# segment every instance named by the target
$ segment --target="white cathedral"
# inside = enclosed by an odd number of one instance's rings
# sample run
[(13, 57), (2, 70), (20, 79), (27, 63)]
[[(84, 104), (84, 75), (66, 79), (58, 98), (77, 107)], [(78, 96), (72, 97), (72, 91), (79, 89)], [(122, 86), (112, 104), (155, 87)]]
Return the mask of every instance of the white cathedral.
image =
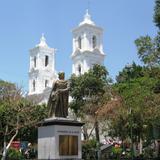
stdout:
[[(73, 49), (71, 56), (73, 64), (72, 65), (72, 74), (79, 75), (80, 75), (86, 72), (91, 68), (92, 68), (94, 64), (99, 64), (103, 65), (104, 61), (105, 55), (103, 51), (103, 45), (102, 41), (103, 37), (103, 29), (100, 27), (96, 26), (96, 25), (91, 19), (91, 17), (87, 10), (85, 15), (84, 16), (84, 20), (77, 26), (79, 27), (74, 28), (72, 32), (73, 36)], [(41, 95), (42, 97), (42, 102), (47, 102), (52, 86), (53, 82), (57, 79), (57, 72), (55, 68), (55, 50), (54, 48), (50, 48), (47, 44), (44, 36), (43, 34), (40, 40), (40, 43), (30, 50), (30, 57), (29, 78), (29, 96), (34, 95)]]

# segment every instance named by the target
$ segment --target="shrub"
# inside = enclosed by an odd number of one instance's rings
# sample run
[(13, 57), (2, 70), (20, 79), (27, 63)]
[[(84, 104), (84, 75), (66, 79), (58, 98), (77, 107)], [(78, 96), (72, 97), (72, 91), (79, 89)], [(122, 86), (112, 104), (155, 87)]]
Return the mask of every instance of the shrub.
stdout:
[(91, 160), (96, 160), (97, 152), (97, 144), (96, 140), (92, 139), (93, 140), (88, 140), (83, 142), (82, 145), (82, 158), (86, 160), (90, 160), (93, 159)]
[(22, 154), (19, 150), (12, 148), (11, 147), (8, 151), (7, 156), (7, 160), (24, 160), (24, 158)]

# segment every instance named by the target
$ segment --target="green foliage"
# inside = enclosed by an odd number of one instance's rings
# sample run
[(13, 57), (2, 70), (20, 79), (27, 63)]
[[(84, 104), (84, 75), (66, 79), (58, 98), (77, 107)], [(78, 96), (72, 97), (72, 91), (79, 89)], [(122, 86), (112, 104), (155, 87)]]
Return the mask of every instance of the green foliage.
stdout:
[(1, 103), (8, 98), (13, 96), (16, 91), (16, 87), (14, 83), (7, 82), (2, 80), (0, 80), (0, 103)]
[(25, 159), (20, 151), (16, 149), (12, 148), (11, 147), (8, 151), (7, 156), (7, 160), (24, 160)]
[(154, 93), (158, 94), (159, 92), (160, 94), (160, 80), (158, 81), (157, 82), (154, 87)]
[[(156, 37), (155, 38), (151, 38), (151, 37), (147, 35), (148, 36), (142, 36), (139, 38), (135, 40), (135, 43), (138, 51), (138, 55), (142, 62), (147, 65), (151, 67), (152, 66), (156, 67), (154, 66), (160, 67), (160, 32), (158, 32)], [(160, 0), (155, 0), (154, 17), (154, 21), (156, 25), (160, 30)]]
[(91, 139), (91, 140), (84, 141), (82, 144), (82, 147), (84, 147), (84, 149), (89, 149), (87, 150), (92, 149), (96, 149), (98, 144), (97, 145), (97, 141), (95, 139)]
[(158, 32), (157, 36), (154, 38), (153, 39), (149, 36), (142, 36), (139, 38), (135, 40), (135, 43), (138, 51), (138, 55), (142, 62), (144, 62), (144, 64), (146, 64), (150, 66), (154, 66), (158, 65), (159, 67), (160, 63), (160, 32)]
[(86, 160), (92, 160), (90, 159), (95, 160), (96, 160), (97, 145), (98, 145), (96, 140), (94, 139), (86, 141), (85, 140), (82, 144), (82, 158)]
[(10, 142), (11, 138), (15, 136), (17, 136), (14, 138), (19, 138), (23, 140), (29, 140), (33, 142), (37, 139), (37, 135), (36, 130), (37, 123), (47, 116), (47, 109), (46, 105), (34, 105), (23, 96), (23, 92), (21, 88), (18, 88), (15, 84), (8, 82), (2, 81), (1, 79), (0, 84), (0, 130), (1, 144), (3, 144), (4, 137), (6, 142)]
[[(104, 101), (108, 100), (111, 94), (105, 94), (107, 93), (111, 91), (109, 90), (107, 91), (110, 81), (107, 76), (108, 76), (108, 73), (105, 67), (97, 64), (95, 65), (94, 65), (92, 69), (82, 75), (78, 76), (72, 75), (70, 79), (71, 85), (70, 94), (73, 98), (71, 103), (70, 104), (70, 108), (75, 112), (76, 116), (82, 118), (85, 123), (87, 124), (92, 123), (93, 128), (90, 128), (92, 132), (95, 128), (95, 132), (97, 141), (99, 141), (99, 134), (98, 115), (99, 109), (103, 107)], [(93, 133), (88, 133), (86, 128), (84, 126), (83, 130), (84, 136), (87, 140), (92, 134)]]
[(71, 96), (76, 99), (81, 99), (85, 96), (88, 96), (95, 95), (102, 92), (103, 94), (103, 86), (104, 88), (106, 81), (107, 83), (106, 78), (108, 74), (108, 73), (104, 66), (96, 65), (94, 65), (92, 70), (91, 68), (89, 71), (78, 77), (77, 77), (74, 75), (72, 75), (71, 80)]
[(87, 106), (84, 107), (85, 104), (90, 103), (94, 104), (98, 106), (99, 99), (102, 98), (102, 97), (105, 92), (105, 88), (108, 83), (107, 77), (108, 73), (104, 66), (96, 65), (94, 65), (92, 70), (91, 68), (87, 73), (82, 74), (84, 75), (78, 76), (72, 75), (70, 80), (71, 82), (71, 91), (70, 93), (73, 99), (72, 104), (71, 102), (70, 106), (77, 115), (81, 115), (83, 113), (94, 113), (96, 110), (96, 108), (92, 107), (93, 111), (94, 112), (92, 112), (89, 107), (89, 110), (86, 108)]
[(158, 67), (151, 67), (153, 68), (145, 67), (141, 67), (136, 65), (132, 65), (135, 67), (132, 67), (128, 70), (126, 70), (126, 66), (123, 70), (118, 77), (117, 75), (119, 82), (113, 85), (113, 89), (122, 97), (122, 106), (117, 113), (112, 119), (110, 123), (110, 135), (115, 136), (121, 137), (121, 139), (125, 139), (129, 137), (130, 137), (130, 130), (132, 126), (134, 142), (135, 141), (139, 141), (139, 138), (151, 139), (151, 135), (153, 138), (153, 134), (150, 134), (150, 130), (152, 130), (152, 126), (157, 124), (160, 123), (159, 119), (160, 115), (159, 109), (160, 105), (159, 99), (160, 95), (158, 91), (159, 85), (159, 80), (160, 68)]
[(144, 75), (144, 67), (139, 66), (141, 65), (136, 65), (134, 61), (131, 65), (126, 65), (122, 71), (120, 73), (119, 71), (119, 75), (116, 77), (117, 82), (120, 83), (128, 81), (130, 81), (130, 79), (134, 79), (136, 78), (143, 77)]
[(112, 147), (112, 153), (115, 155), (121, 155), (122, 152), (122, 148), (120, 147)]
[[(115, 116), (110, 118), (109, 131), (110, 135), (114, 137), (119, 137), (123, 140), (131, 138), (131, 130), (133, 137), (133, 142), (139, 142), (142, 138), (148, 146), (154, 137), (153, 130), (155, 128), (159, 128), (160, 120), (160, 109), (159, 111), (160, 105), (160, 32), (158, 32), (156, 37), (152, 38), (149, 36), (142, 36), (134, 41), (138, 51), (138, 55), (140, 59), (146, 66), (141, 66), (134, 64), (125, 66), (123, 70), (119, 74), (116, 78), (117, 79), (117, 83), (113, 85), (113, 89), (121, 96), (122, 100), (121, 106), (117, 112)], [(155, 1), (156, 4), (155, 9), (154, 20), (157, 26), (160, 28), (160, 0)]]
[(39, 132), (37, 131), (38, 127), (37, 126), (37, 122), (39, 122), (48, 116), (47, 115), (48, 111), (47, 113), (48, 107), (45, 105), (34, 105), (31, 107), (33, 107), (31, 112), (30, 112), (32, 121), (34, 121), (34, 123), (21, 128), (20, 127), (19, 133), (17, 137), (18, 138), (19, 138), (23, 141), (28, 141), (33, 143), (35, 142), (36, 144), (38, 136), (37, 134)]
[[(147, 65), (152, 66), (160, 65), (160, 32), (158, 32), (156, 37), (155, 38), (151, 38), (151, 37), (147, 35), (148, 36), (142, 36), (134, 41), (137, 47), (138, 53), (138, 55), (142, 62)], [(154, 17), (154, 21), (157, 27), (160, 29), (160, 0), (155, 0)]]
[(129, 117), (126, 111), (127, 110), (121, 109), (123, 110), (119, 110), (116, 115), (112, 118), (111, 117), (110, 122), (108, 128), (109, 126), (109, 132), (108, 134), (113, 137), (118, 137), (122, 139), (123, 140), (127, 138), (128, 136), (129, 138), (129, 126), (128, 119)]
[(155, 4), (154, 13), (154, 21), (157, 27), (160, 28), (160, 0), (155, 0)]

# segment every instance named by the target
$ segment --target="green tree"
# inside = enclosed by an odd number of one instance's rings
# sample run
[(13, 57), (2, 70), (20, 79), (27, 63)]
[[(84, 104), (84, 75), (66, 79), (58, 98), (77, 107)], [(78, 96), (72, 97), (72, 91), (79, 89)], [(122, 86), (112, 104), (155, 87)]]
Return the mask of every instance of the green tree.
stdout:
[(118, 76), (116, 76), (116, 80), (118, 84), (119, 83), (130, 81), (130, 79), (133, 79), (138, 78), (144, 76), (145, 72), (144, 74), (145, 67), (139, 66), (141, 65), (136, 65), (134, 61), (131, 65), (126, 65), (123, 69), (123, 70), (119, 72)]
[[(70, 92), (73, 99), (70, 105), (71, 108), (77, 116), (82, 118), (83, 119), (84, 119), (88, 117), (90, 118), (86, 120), (92, 119), (93, 120), (96, 136), (97, 141), (99, 141), (99, 130), (97, 117), (98, 113), (98, 109), (102, 107), (103, 105), (104, 97), (105, 95), (105, 100), (109, 98), (110, 97), (109, 92), (109, 84), (108, 73), (105, 67), (103, 66), (98, 65), (94, 65), (92, 69), (91, 69), (86, 73), (82, 74), (84, 75), (78, 76), (72, 75), (70, 80), (71, 82), (71, 92)], [(84, 127), (84, 135), (86, 139), (89, 137), (86, 132), (86, 130)], [(105, 91), (108, 90), (108, 92)], [(90, 130), (93, 131), (93, 130), (94, 129)], [(109, 94), (104, 94), (107, 93)]]
[(24, 97), (22, 89), (16, 86), (15, 84), (7, 82), (1, 80), (0, 83), (0, 130), (0, 134), (2, 138), (3, 136), (3, 144), (4, 142), (3, 149), (3, 153), (2, 160), (5, 160), (8, 149), (9, 149), (12, 142), (18, 135), (20, 130), (24, 129), (26, 127), (31, 127), (36, 125), (38, 121), (40, 121), (42, 117), (45, 117), (45, 114), (40, 112), (36, 112), (41, 108), (45, 109), (41, 106), (35, 106), (25, 98)]
[[(122, 105), (117, 113), (117, 115), (111, 119), (110, 132), (113, 136), (116, 136), (121, 137), (122, 141), (123, 140), (129, 137), (130, 137), (131, 132), (131, 128), (132, 126), (133, 137), (133, 141), (135, 142), (139, 142), (143, 139), (148, 140), (152, 138), (148, 136), (151, 129), (154, 125), (159, 123), (159, 119), (160, 115), (159, 109), (160, 105), (159, 100), (158, 100), (160, 96), (159, 92), (158, 92), (154, 92), (156, 87), (158, 91), (160, 67), (154, 67), (150, 68), (146, 67), (141, 67), (134, 64), (129, 66), (131, 67), (130, 68), (127, 66), (123, 69), (117, 77), (118, 81), (113, 87), (118, 93), (122, 98)], [(130, 110), (132, 111), (130, 114)], [(123, 127), (120, 126), (125, 126)]]
[(153, 39), (149, 36), (142, 36), (136, 40), (135, 41), (136, 47), (137, 45), (138, 55), (142, 62), (144, 62), (144, 64), (151, 66), (159, 66), (160, 64), (160, 32), (158, 32), (157, 36), (154, 38)]
[(154, 21), (157, 27), (160, 28), (160, 0), (155, 0), (155, 4), (154, 13)]
[[(125, 139), (126, 138), (131, 137), (131, 130), (133, 134), (133, 142), (137, 142), (143, 139), (148, 140), (148, 141), (153, 138), (152, 132), (154, 127), (159, 127), (160, 112), (159, 111), (160, 103), (159, 98), (160, 100), (160, 32), (158, 32), (156, 37), (152, 38), (149, 36), (142, 36), (134, 41), (137, 47), (139, 59), (146, 65), (141, 67), (141, 66), (134, 64), (125, 66), (123, 70), (119, 74), (116, 78), (117, 82), (113, 87), (118, 93), (122, 99), (122, 103), (120, 108), (116, 114), (118, 115), (115, 118), (111, 117), (110, 126), (110, 133), (113, 135), (118, 136)], [(155, 0), (155, 6), (154, 21), (156, 25), (160, 28), (160, 0)], [(141, 149), (142, 152), (142, 146)]]
[[(154, 66), (156, 65), (160, 66), (160, 33), (158, 30), (157, 36), (155, 38), (151, 38), (151, 37), (147, 35), (148, 36), (142, 36), (134, 41), (137, 47), (138, 53), (139, 56), (142, 62), (145, 62), (143, 63), (150, 66)], [(160, 0), (155, 0), (155, 4), (154, 15), (154, 21), (157, 27), (160, 29)]]
[(108, 73), (104, 66), (96, 65), (95, 66), (94, 64), (93, 69), (91, 69), (87, 72), (80, 76), (78, 76), (72, 75), (70, 80), (71, 82), (71, 91), (70, 93), (73, 99), (73, 100), (70, 106), (77, 115), (77, 116), (81, 116), (84, 112), (88, 114), (90, 114), (95, 113), (96, 109), (85, 106), (85, 109), (84, 106), (82, 106), (89, 102), (90, 104), (90, 100), (93, 103), (98, 103), (98, 99), (101, 98), (102, 94), (103, 96), (105, 92), (105, 87), (107, 86), (108, 82), (106, 78), (107, 78)]

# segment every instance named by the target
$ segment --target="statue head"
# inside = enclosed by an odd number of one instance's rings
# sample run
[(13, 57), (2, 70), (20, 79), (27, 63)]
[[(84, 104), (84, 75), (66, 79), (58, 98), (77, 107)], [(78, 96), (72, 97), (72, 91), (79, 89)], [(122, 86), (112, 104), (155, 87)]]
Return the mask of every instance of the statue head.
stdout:
[(65, 76), (65, 73), (64, 72), (60, 72), (58, 73), (59, 77), (60, 80), (64, 80)]

